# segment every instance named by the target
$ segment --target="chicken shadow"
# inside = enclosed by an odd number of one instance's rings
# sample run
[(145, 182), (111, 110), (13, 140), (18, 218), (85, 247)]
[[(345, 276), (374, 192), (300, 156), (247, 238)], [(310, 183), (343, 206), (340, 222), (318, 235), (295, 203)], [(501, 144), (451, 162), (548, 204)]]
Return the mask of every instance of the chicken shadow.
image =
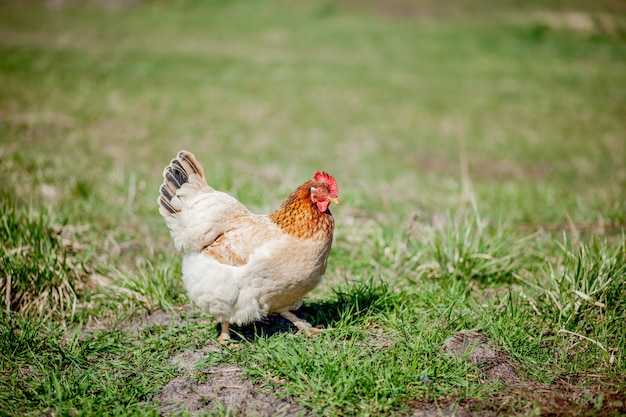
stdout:
[[(394, 304), (388, 302), (389, 297), (394, 296), (394, 292), (384, 282), (359, 282), (333, 289), (333, 293), (328, 300), (314, 300), (306, 301), (300, 309), (293, 311), (298, 317), (307, 321), (314, 327), (322, 329), (332, 329), (340, 323), (344, 325), (351, 325), (357, 323), (373, 311), (387, 310)], [(297, 333), (297, 328), (288, 320), (279, 315), (271, 315), (265, 319), (248, 325), (240, 326), (232, 325), (231, 330), (231, 337), (233, 341), (243, 341), (252, 342), (256, 339), (263, 338), (269, 338), (278, 333)], [(216, 327), (216, 334), (219, 334), (220, 326), (219, 323)]]

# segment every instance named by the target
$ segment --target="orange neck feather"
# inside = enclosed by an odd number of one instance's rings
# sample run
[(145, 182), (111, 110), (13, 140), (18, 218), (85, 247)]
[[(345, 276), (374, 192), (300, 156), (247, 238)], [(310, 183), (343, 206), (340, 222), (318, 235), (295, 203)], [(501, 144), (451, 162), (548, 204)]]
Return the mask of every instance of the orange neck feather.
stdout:
[(325, 212), (320, 212), (316, 205), (312, 202), (310, 194), (310, 188), (316, 184), (312, 181), (308, 181), (300, 186), (288, 197), (284, 200), (279, 209), (270, 215), (270, 219), (288, 234), (298, 238), (309, 238), (320, 232), (328, 232), (332, 233), (334, 226), (334, 221), (329, 210)]

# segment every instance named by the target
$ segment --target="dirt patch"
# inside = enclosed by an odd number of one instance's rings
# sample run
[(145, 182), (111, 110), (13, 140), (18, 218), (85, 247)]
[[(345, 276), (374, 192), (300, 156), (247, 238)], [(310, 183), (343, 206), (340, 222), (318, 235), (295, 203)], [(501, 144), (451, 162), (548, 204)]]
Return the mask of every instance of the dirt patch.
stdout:
[(189, 306), (184, 306), (170, 312), (162, 311), (164, 310), (148, 311), (141, 315), (135, 317), (126, 324), (123, 328), (123, 330), (131, 331), (134, 335), (144, 329), (153, 326), (170, 326), (181, 327), (187, 325), (187, 320), (183, 318), (183, 314), (187, 315), (189, 322), (194, 324), (203, 319), (202, 317), (197, 317), (190, 314), (194, 310)]
[[(151, 400), (158, 406), (161, 415), (177, 415), (184, 412), (194, 415), (201, 415), (207, 412), (216, 412), (231, 416), (311, 416), (310, 410), (286, 400), (277, 399), (271, 392), (271, 388), (245, 379), (244, 370), (231, 364), (218, 364), (206, 367), (210, 356), (222, 352), (224, 348), (217, 343), (217, 325), (208, 317), (188, 305), (171, 311), (158, 310), (146, 312), (131, 319), (123, 325), (122, 329), (136, 335), (141, 334), (142, 330), (154, 326), (165, 326), (182, 327), (202, 322), (209, 326), (216, 326), (215, 340), (209, 340), (205, 346), (198, 350), (188, 350), (173, 356), (168, 360), (178, 368), (180, 375), (169, 382)], [(253, 325), (235, 329), (241, 336), (233, 333), (233, 339), (237, 341), (242, 339), (252, 341), (255, 333), (271, 334), (280, 331), (289, 331), (289, 324), (283, 319), (273, 319)]]
[(490, 410), (482, 411), (473, 411), (465, 404), (461, 404), (457, 402), (452, 402), (438, 405), (430, 403), (426, 403), (417, 401), (413, 401), (408, 403), (414, 410), (410, 417), (489, 417), (494, 417), (498, 415), (496, 412)]
[(175, 356), (171, 360), (181, 368), (185, 373), (169, 382), (153, 399), (156, 404), (160, 404), (160, 411), (162, 415), (174, 414), (185, 411), (193, 415), (202, 413), (207, 410), (218, 411), (223, 411), (225, 415), (286, 416), (303, 416), (310, 415), (309, 411), (305, 408), (287, 401), (277, 399), (262, 386), (251, 382), (245, 379), (241, 368), (230, 366), (215, 366), (203, 372), (201, 377), (196, 377), (193, 370), (195, 365), (202, 361), (208, 352), (220, 351), (221, 347), (209, 346), (201, 351), (195, 352), (188, 352)]
[[(468, 402), (457, 415), (506, 415), (519, 413), (520, 409), (533, 409), (540, 410), (542, 415), (559, 416), (582, 415), (623, 415), (626, 411), (626, 395), (622, 392), (612, 392), (600, 389), (596, 384), (584, 386), (573, 382), (559, 380), (550, 385), (538, 383), (528, 380), (522, 380), (517, 369), (517, 363), (507, 354), (499, 349), (487, 336), (476, 330), (462, 330), (445, 341), (444, 348), (455, 356), (475, 364), (483, 374), (485, 382), (494, 382), (499, 381), (504, 385), (498, 392), (486, 399)], [(485, 409), (493, 411), (486, 413)]]
[(459, 358), (466, 358), (466, 360), (477, 365), (482, 372), (486, 380), (494, 382), (498, 380), (512, 386), (519, 386), (520, 382), (519, 373), (513, 365), (513, 360), (505, 353), (496, 349), (487, 337), (479, 331), (471, 330), (462, 330), (445, 341), (445, 348)]

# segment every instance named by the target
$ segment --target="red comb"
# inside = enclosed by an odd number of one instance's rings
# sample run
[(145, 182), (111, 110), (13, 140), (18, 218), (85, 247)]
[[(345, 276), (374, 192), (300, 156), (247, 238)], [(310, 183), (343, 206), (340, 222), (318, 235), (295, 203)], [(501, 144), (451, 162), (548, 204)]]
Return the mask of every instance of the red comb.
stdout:
[(334, 178), (329, 174), (325, 172), (318, 172), (314, 175), (314, 179), (317, 181), (322, 182), (327, 184), (329, 188), (331, 196), (336, 197), (338, 196), (338, 189), (337, 184)]

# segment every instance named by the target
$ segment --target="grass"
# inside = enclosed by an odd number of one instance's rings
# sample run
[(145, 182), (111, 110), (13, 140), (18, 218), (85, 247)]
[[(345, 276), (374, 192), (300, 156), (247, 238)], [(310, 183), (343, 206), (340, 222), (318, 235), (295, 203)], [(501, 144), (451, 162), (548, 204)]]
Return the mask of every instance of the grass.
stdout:
[[(434, 325), (423, 326), (431, 316), (428, 307), (433, 296), (448, 298), (449, 292), (430, 291), (418, 296), (414, 293), (397, 293), (384, 284), (374, 285), (370, 282), (358, 284), (337, 295), (337, 301), (349, 311), (334, 324), (334, 337), (329, 333), (308, 344), (290, 343), (287, 335), (258, 341), (253, 352), (236, 353), (238, 360), (248, 364), (251, 376), (278, 380), (288, 387), (285, 391), (299, 402), (312, 408), (315, 415), (358, 414), (377, 414), (406, 409), (407, 402), (414, 398), (425, 398), (432, 400), (448, 396), (460, 398), (484, 395), (484, 388), (477, 384), (468, 384), (468, 380), (477, 375), (476, 369), (472, 366), (453, 359), (439, 348), (448, 333), (440, 326)], [(460, 324), (453, 321), (443, 328), (453, 329)], [(448, 313), (439, 311), (432, 316), (446, 317)], [(455, 303), (448, 299), (444, 303)]]
[[(363, 1), (274, 2), (122, 1), (104, 2), (0, 2), (0, 235), (2, 242), (0, 270), (0, 415), (158, 415), (158, 394), (188, 371), (198, 385), (214, 378), (210, 370), (237, 366), (271, 401), (290, 401), (317, 415), (399, 415), (457, 407), (468, 412), (492, 411), (499, 414), (618, 415), (625, 412), (626, 323), (626, 140), (626, 76), (626, 16), (619, 2), (477, 2), (464, 6), (449, 2), (395, 0), (381, 5)], [(325, 283), (314, 291), (299, 314), (331, 330), (311, 339), (296, 337), (276, 321), (233, 329), (241, 335), (238, 349), (213, 349), (217, 331), (210, 318), (189, 309), (179, 276), (180, 263), (155, 204), (162, 168), (182, 148), (196, 153), (212, 185), (237, 197), (255, 212), (269, 212), (298, 184), (321, 168), (338, 178), (342, 203), (334, 211), (337, 227)], [(519, 371), (520, 387), (488, 379), (485, 369), (442, 348), (449, 337), (464, 329), (479, 329)], [(245, 414), (230, 405), (204, 399), (205, 415)], [(189, 371), (174, 365), (173, 356), (200, 351), (205, 356)]]
[(43, 316), (70, 316), (74, 314), (77, 302), (76, 291), (85, 284), (83, 263), (89, 260), (88, 252), (84, 250), (80, 257), (74, 255), (70, 241), (66, 247), (60, 233), (52, 225), (46, 223), (45, 212), (38, 213), (36, 218), (25, 210), (14, 208), (7, 204), (3, 207), (2, 226), (0, 236), (4, 243), (0, 273), (3, 278), (0, 289), (4, 297), (4, 310), (25, 313), (34, 311)]

